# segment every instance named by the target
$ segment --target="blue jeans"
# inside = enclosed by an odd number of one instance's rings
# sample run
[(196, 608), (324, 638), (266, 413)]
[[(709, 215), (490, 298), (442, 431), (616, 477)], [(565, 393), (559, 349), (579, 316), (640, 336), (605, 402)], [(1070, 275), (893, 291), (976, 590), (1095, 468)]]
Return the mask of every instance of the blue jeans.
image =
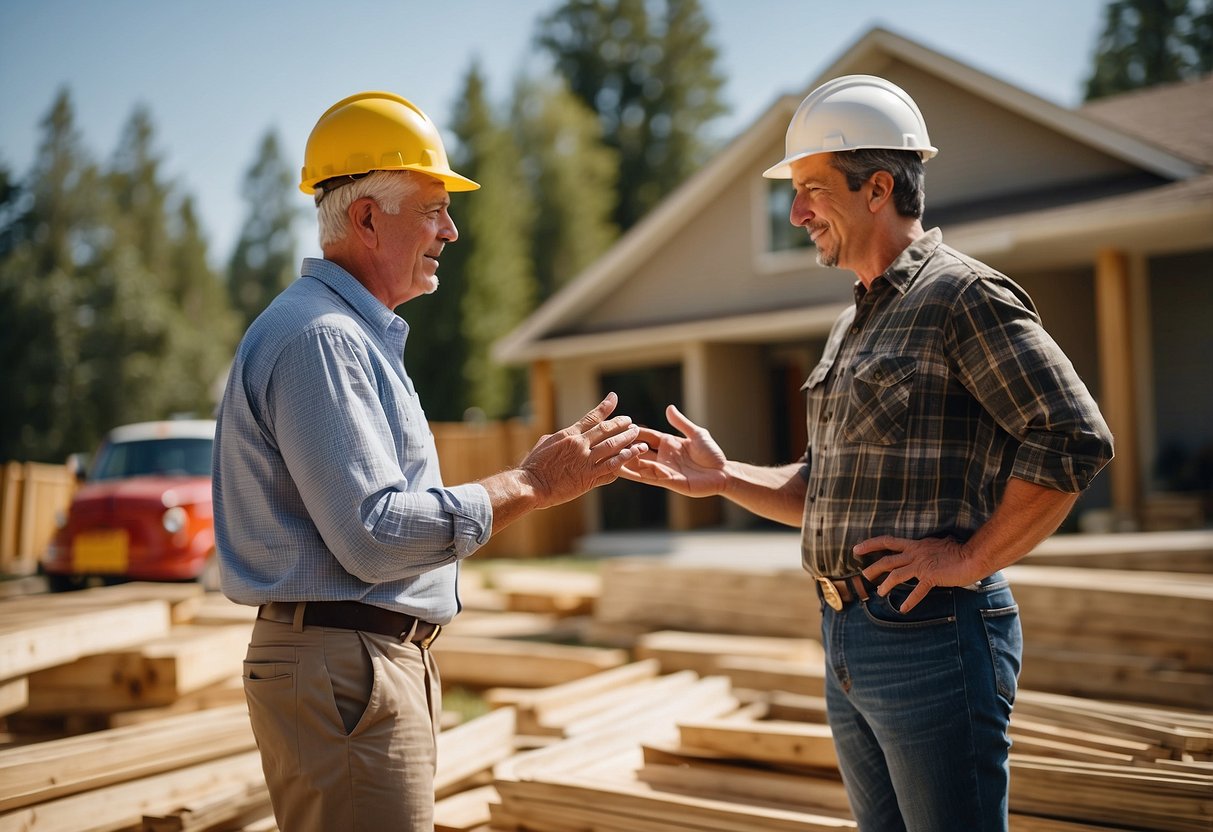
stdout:
[(867, 602), (854, 601), (836, 612), (823, 603), (822, 633), (827, 662), (826, 693), (828, 711), (846, 790), (860, 829), (869, 832), (1000, 832), (1008, 828), (1009, 746), (1008, 727), (1022, 655), (1022, 635), (1017, 606), (1001, 572), (983, 581), (980, 589), (936, 588), (906, 616), (896, 610), (911, 591), (909, 585), (896, 586), (885, 599), (873, 594)]

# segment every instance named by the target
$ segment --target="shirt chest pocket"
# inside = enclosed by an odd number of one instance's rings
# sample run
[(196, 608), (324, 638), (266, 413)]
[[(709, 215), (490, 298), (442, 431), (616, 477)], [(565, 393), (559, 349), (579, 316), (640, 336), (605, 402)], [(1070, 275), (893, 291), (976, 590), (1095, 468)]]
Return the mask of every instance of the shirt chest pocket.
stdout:
[(862, 358), (854, 365), (849, 393), (848, 413), (844, 428), (844, 436), (849, 441), (880, 445), (893, 445), (905, 438), (917, 361), (912, 357), (883, 355)]

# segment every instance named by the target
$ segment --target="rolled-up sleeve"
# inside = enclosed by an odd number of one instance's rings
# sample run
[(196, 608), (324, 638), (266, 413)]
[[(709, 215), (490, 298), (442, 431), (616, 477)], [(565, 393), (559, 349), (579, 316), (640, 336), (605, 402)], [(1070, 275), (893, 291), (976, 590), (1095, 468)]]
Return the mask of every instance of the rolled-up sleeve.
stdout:
[(963, 293), (959, 310), (953, 318), (957, 377), (1002, 428), (1020, 441), (1010, 476), (1065, 492), (1083, 491), (1113, 455), (1113, 437), (1094, 399), (1060, 347), (1043, 328), (1036, 314), (1007, 286), (991, 280), (975, 280)]

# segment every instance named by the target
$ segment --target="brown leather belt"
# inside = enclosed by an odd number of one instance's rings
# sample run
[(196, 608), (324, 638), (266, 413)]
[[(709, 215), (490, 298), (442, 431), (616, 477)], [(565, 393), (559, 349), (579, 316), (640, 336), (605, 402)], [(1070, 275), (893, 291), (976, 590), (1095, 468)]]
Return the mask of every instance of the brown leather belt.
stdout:
[(413, 616), (354, 601), (326, 601), (322, 602), (271, 602), (259, 607), (258, 618), (289, 624), (294, 624), (299, 605), (303, 604), (302, 621), (303, 626), (320, 626), (371, 632), (396, 638), (403, 642), (408, 639), (417, 644), (423, 649), (428, 649), (441, 632), (441, 625), (423, 621)]
[(816, 578), (818, 592), (826, 603), (836, 611), (840, 611), (844, 605), (856, 600), (868, 601), (869, 594), (867, 586), (862, 576), (857, 574), (841, 579), (832, 579), (821, 577)]

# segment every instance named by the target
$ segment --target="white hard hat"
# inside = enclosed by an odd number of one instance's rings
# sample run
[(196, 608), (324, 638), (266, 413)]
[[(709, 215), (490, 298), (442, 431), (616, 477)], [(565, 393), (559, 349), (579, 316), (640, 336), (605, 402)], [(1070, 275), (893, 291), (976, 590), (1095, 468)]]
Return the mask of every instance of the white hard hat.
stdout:
[(882, 78), (865, 75), (847, 75), (828, 81), (809, 94), (801, 103), (792, 118), (786, 133), (785, 158), (764, 172), (763, 177), (775, 179), (791, 179), (791, 162), (814, 154), (870, 148), (919, 151), (925, 162), (939, 152), (930, 143), (924, 119), (916, 104), (903, 89)]

